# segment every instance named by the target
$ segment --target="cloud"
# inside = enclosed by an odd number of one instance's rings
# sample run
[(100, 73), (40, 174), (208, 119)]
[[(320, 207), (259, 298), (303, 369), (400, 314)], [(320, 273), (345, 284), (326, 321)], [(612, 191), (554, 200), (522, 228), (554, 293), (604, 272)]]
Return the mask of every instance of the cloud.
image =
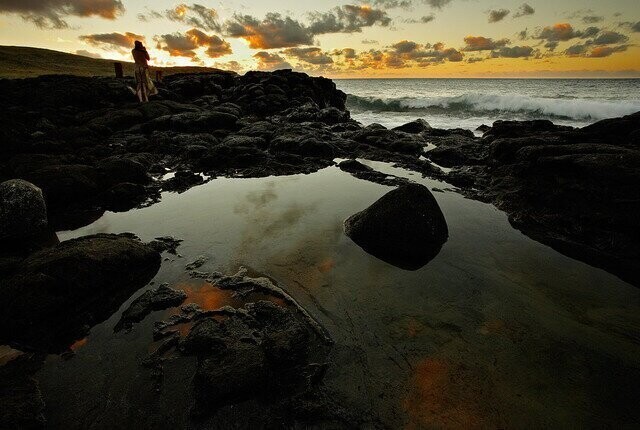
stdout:
[(278, 13), (268, 13), (262, 21), (259, 20), (249, 15), (234, 15), (233, 19), (226, 22), (224, 27), (224, 31), (227, 36), (237, 38), (242, 38), (249, 42), (249, 47), (255, 49), (267, 49), (293, 47), (300, 45), (309, 45), (313, 44), (313, 34), (301, 23), (289, 17), (283, 17)]
[(332, 51), (331, 55), (336, 56), (342, 56), (347, 59), (352, 59), (356, 58), (356, 51), (352, 48), (342, 48), (344, 49), (336, 50)]
[(199, 4), (185, 5), (187, 4), (180, 4), (174, 8), (166, 11), (165, 16), (172, 21), (184, 23), (192, 27), (210, 31), (221, 32), (221, 27), (218, 21), (218, 14), (216, 10), (212, 8), (208, 8)]
[(277, 54), (272, 54), (265, 51), (260, 51), (252, 56), (258, 61), (257, 66), (258, 70), (266, 70), (291, 69), (292, 67), (284, 58)]
[(214, 62), (212, 67), (224, 70), (228, 70), (236, 72), (241, 72), (244, 68), (238, 61), (232, 60), (233, 61), (223, 62)]
[(249, 47), (253, 49), (264, 49), (287, 48), (303, 45), (312, 45), (314, 36), (323, 34), (336, 33), (348, 33), (361, 32), (363, 27), (370, 27), (375, 25), (388, 26), (391, 22), (385, 11), (368, 6), (346, 5), (333, 8), (327, 12), (313, 12), (309, 14), (309, 24), (307, 25), (290, 17), (275, 13), (268, 13), (262, 21), (249, 15), (236, 15), (224, 24), (224, 34), (230, 37), (246, 39), (249, 43)]
[(544, 44), (544, 47), (551, 51), (556, 51), (554, 50), (558, 47), (559, 43), (558, 41), (549, 41)]
[(110, 33), (92, 34), (79, 36), (80, 40), (94, 46), (120, 49), (121, 48), (133, 48), (134, 43), (136, 40), (145, 41), (145, 37), (131, 32), (121, 33), (114, 32)]
[(414, 3), (410, 0), (375, 0), (370, 2), (366, 1), (362, 1), (362, 3), (369, 4), (387, 9), (393, 9), (395, 8), (410, 9)]
[(583, 38), (587, 38), (596, 36), (600, 31), (599, 27), (595, 27), (591, 26), (592, 27), (588, 27), (584, 30), (578, 33), (578, 37)]
[(364, 39), (360, 42), (363, 44), (377, 44), (380, 43), (376, 40), (366, 39)]
[(628, 47), (627, 45), (622, 45), (613, 47), (605, 46), (598, 46), (594, 48), (587, 56), (591, 58), (602, 58), (607, 57), (615, 53), (620, 52), (626, 51)]
[(86, 50), (78, 50), (74, 53), (77, 55), (97, 59), (103, 58), (102, 57), (100, 54), (91, 52)]
[(156, 47), (169, 53), (170, 56), (185, 57), (198, 60), (196, 50), (205, 47), (207, 56), (211, 58), (216, 58), (233, 53), (230, 44), (216, 35), (209, 35), (199, 30), (194, 28), (183, 34), (179, 32), (157, 36), (154, 39), (157, 43)]
[[(581, 56), (591, 58), (602, 58), (610, 56), (615, 53), (620, 52), (626, 51), (629, 45), (607, 46), (594, 46), (588, 42), (584, 44), (577, 44), (572, 46), (568, 48), (564, 51), (565, 55), (573, 57), (577, 56)], [(588, 50), (592, 47), (591, 51)]]
[(498, 10), (490, 10), (488, 13), (488, 21), (489, 23), (493, 23), (498, 22), (504, 19), (510, 12), (509, 10), (505, 9), (500, 9)]
[(593, 41), (594, 44), (599, 45), (615, 44), (622, 43), (628, 41), (629, 37), (620, 33), (612, 31), (602, 31)]
[(124, 13), (125, 9), (123, 3), (119, 0), (2, 0), (0, 3), (0, 13), (12, 13), (19, 14), (23, 20), (31, 22), (41, 29), (62, 29), (70, 27), (65, 20), (65, 16), (70, 16), (87, 17), (96, 16), (111, 20)]
[(361, 32), (363, 27), (370, 27), (376, 24), (385, 27), (391, 23), (391, 18), (388, 17), (385, 11), (368, 6), (348, 5), (343, 5), (335, 8), (328, 12), (322, 13), (318, 12), (314, 12), (309, 15), (310, 19), (309, 30), (313, 35), (317, 35), (331, 33), (346, 33)]
[(422, 67), (428, 63), (440, 63), (446, 60), (452, 62), (458, 62), (463, 60), (464, 55), (459, 51), (454, 48), (445, 48), (444, 43), (428, 44), (421, 44), (411, 41), (403, 40), (391, 45), (391, 51), (385, 52), (388, 56), (387, 61), (390, 59), (399, 59), (403, 61), (417, 61)]
[(304, 62), (315, 65), (333, 64), (333, 59), (319, 48), (315, 47), (303, 48), (293, 47), (295, 48), (288, 48), (280, 52), (288, 57), (292, 57)]
[(530, 57), (534, 53), (534, 49), (529, 46), (514, 46), (512, 47), (503, 47), (498, 50), (491, 53), (491, 56), (494, 58), (502, 57), (503, 58), (521, 58)]
[(567, 41), (576, 38), (586, 38), (595, 36), (600, 30), (598, 27), (589, 27), (582, 31), (578, 31), (573, 28), (571, 24), (567, 23), (558, 23), (551, 26), (545, 27), (533, 38), (550, 41), (559, 41), (557, 42)]
[(632, 31), (635, 32), (640, 32), (640, 21), (637, 22), (631, 26)]
[(600, 16), (591, 15), (587, 15), (582, 18), (582, 21), (586, 24), (591, 24), (598, 23), (604, 21), (604, 17)]
[(463, 39), (466, 45), (461, 51), (474, 51), (495, 50), (503, 47), (509, 44), (511, 42), (507, 39), (493, 40), (492, 38), (488, 38), (481, 36), (468, 36)]
[(432, 7), (437, 9), (441, 9), (445, 6), (449, 4), (453, 0), (423, 0), (424, 2), (425, 3)]
[(518, 9), (516, 13), (513, 16), (514, 18), (518, 18), (535, 14), (535, 9), (528, 4), (527, 3), (523, 3)]
[(431, 22), (435, 20), (435, 15), (433, 14), (429, 14), (431, 15), (422, 16), (422, 17), (418, 19), (414, 19), (412, 18), (404, 20), (404, 22), (413, 24), (415, 23), (419, 23), (426, 24)]
[(583, 44), (577, 44), (571, 46), (564, 51), (567, 56), (580, 56), (584, 54), (587, 50), (587, 45)]

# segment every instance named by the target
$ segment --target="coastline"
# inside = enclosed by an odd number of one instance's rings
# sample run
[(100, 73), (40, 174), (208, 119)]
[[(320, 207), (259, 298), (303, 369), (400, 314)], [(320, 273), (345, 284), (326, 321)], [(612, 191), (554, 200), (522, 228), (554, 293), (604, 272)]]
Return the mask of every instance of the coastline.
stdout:
[[(100, 218), (107, 211), (121, 213), (137, 208), (151, 208), (167, 193), (181, 193), (219, 178), (262, 178), (311, 174), (335, 166), (359, 179), (384, 186), (401, 186), (411, 181), (408, 177), (394, 176), (367, 166), (376, 162), (451, 185), (457, 195), (492, 204), (509, 216), (510, 223), (527, 235), (571, 257), (606, 270), (635, 286), (640, 285), (640, 241), (634, 228), (640, 211), (637, 184), (640, 179), (640, 113), (594, 123), (579, 130), (545, 121), (497, 121), (477, 136), (469, 130), (433, 128), (424, 121), (413, 121), (391, 130), (375, 124), (364, 127), (351, 119), (345, 107), (346, 96), (331, 81), (288, 71), (272, 72), (250, 72), (243, 76), (221, 72), (166, 77), (159, 97), (144, 106), (132, 102), (129, 79), (50, 76), (20, 80), (0, 80), (0, 100), (10, 114), (3, 118), (1, 180), (23, 178), (42, 189), (48, 212), (49, 233), (82, 228)], [(33, 255), (47, 251), (55, 257), (67, 243), (19, 241), (21, 246), (3, 249), (2, 290), (19, 278), (27, 284), (35, 279)], [(135, 283), (105, 307), (103, 315), (92, 319), (77, 318), (79, 327), (109, 318), (124, 300), (148, 282), (151, 276), (146, 269)], [(17, 341), (14, 321), (3, 325), (2, 342), (41, 352), (40, 333), (21, 333)], [(109, 236), (106, 240), (136, 251), (136, 260), (155, 268), (154, 254), (132, 239)], [(207, 279), (232, 286), (243, 282), (266, 285), (245, 274), (228, 277), (208, 273)], [(330, 402), (324, 404), (328, 420), (355, 419)], [(308, 323), (304, 315), (295, 313), (276, 316), (301, 327)], [(70, 336), (64, 336), (60, 345), (47, 345), (45, 350), (65, 350)], [(323, 360), (323, 353), (313, 339), (307, 346)], [(53, 311), (70, 312), (80, 303), (73, 302)], [(151, 249), (166, 256), (167, 249), (156, 243)], [(71, 338), (78, 337), (78, 327), (73, 327)], [(294, 365), (309, 365), (301, 358)], [(297, 339), (304, 329), (291, 334)], [(429, 371), (435, 362), (424, 364)], [(109, 285), (98, 286), (107, 293)], [(92, 302), (95, 298), (75, 298)], [(258, 355), (272, 352), (251, 351)]]

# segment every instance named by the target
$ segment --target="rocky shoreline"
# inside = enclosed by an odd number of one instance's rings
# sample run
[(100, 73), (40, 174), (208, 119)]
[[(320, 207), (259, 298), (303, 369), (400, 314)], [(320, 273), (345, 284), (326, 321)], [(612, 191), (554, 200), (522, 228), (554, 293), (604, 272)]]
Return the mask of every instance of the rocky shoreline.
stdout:
[[(534, 239), (572, 257), (605, 269), (636, 286), (640, 285), (640, 187), (640, 113), (599, 122), (581, 129), (554, 125), (550, 121), (498, 122), (483, 128), (481, 137), (466, 129), (439, 130), (420, 119), (390, 130), (376, 123), (365, 127), (353, 120), (345, 108), (346, 95), (329, 80), (290, 71), (249, 72), (242, 76), (227, 72), (168, 76), (160, 86), (160, 95), (148, 104), (135, 103), (128, 79), (49, 76), (19, 80), (0, 79), (0, 101), (6, 114), (0, 117), (0, 193), (3, 203), (0, 212), (0, 342), (30, 352), (29, 358), (22, 357), (10, 363), (23, 377), (12, 376), (21, 390), (0, 390), (0, 398), (17, 405), (0, 418), (0, 424), (17, 424), (31, 415), (35, 427), (43, 424), (42, 404), (31, 376), (46, 353), (62, 353), (89, 328), (113, 314), (121, 304), (153, 278), (161, 265), (161, 252), (174, 251), (180, 242), (165, 238), (145, 244), (132, 234), (88, 236), (58, 244), (54, 231), (84, 227), (108, 211), (125, 211), (157, 202), (162, 191), (181, 192), (217, 177), (260, 177), (309, 173), (334, 165), (360, 179), (400, 187), (347, 221), (346, 233), (365, 250), (408, 271), (423, 266), (438, 253), (448, 234), (446, 220), (427, 188), (375, 171), (355, 159), (383, 161), (455, 185), (465, 196), (491, 203), (508, 214), (512, 225)], [(309, 422), (354, 422), (322, 390), (321, 381), (330, 338), (296, 302), (268, 279), (209, 274), (216, 286), (245, 292), (259, 290), (284, 301), (283, 308), (265, 300), (208, 314), (183, 304), (182, 321), (194, 324), (183, 340), (173, 332), (158, 332), (167, 349), (198, 358), (198, 370), (194, 382), (199, 402), (225, 404), (259, 400), (268, 394), (254, 391), (254, 385), (270, 384), (272, 372), (288, 375), (281, 386), (264, 388), (270, 392), (289, 392), (295, 395), (278, 397), (268, 414), (272, 422), (299, 422), (300, 416), (312, 416)], [(154, 310), (180, 306), (186, 295), (162, 285), (139, 296), (123, 314), (117, 330), (128, 329)], [(374, 234), (389, 224), (390, 237)], [(222, 392), (216, 390), (222, 380), (228, 381)], [(155, 369), (159, 362), (150, 356), (149, 364)], [(222, 371), (212, 362), (228, 363)], [(252, 362), (237, 365), (241, 357)]]
[[(361, 158), (391, 162), (430, 177), (446, 180), (459, 187), (468, 196), (492, 203), (509, 214), (511, 222), (524, 233), (567, 254), (610, 271), (635, 284), (639, 283), (640, 238), (635, 221), (640, 211), (640, 191), (636, 185), (640, 176), (640, 114), (602, 121), (581, 129), (555, 125), (548, 121), (496, 122), (479, 137), (464, 129), (443, 130), (431, 128), (425, 121), (416, 121), (390, 130), (375, 124), (364, 127), (350, 118), (345, 108), (346, 97), (330, 80), (289, 71), (251, 72), (241, 76), (228, 72), (169, 76), (160, 87), (160, 96), (143, 106), (134, 102), (126, 79), (53, 76), (19, 80), (0, 80), (0, 102), (7, 113), (1, 117), (0, 180), (22, 178), (40, 187), (44, 193), (53, 230), (77, 228), (98, 218), (106, 210), (122, 211), (157, 201), (161, 191), (183, 191), (216, 176), (253, 177), (313, 172), (333, 164), (335, 158)], [(350, 172), (361, 178), (364, 172)]]

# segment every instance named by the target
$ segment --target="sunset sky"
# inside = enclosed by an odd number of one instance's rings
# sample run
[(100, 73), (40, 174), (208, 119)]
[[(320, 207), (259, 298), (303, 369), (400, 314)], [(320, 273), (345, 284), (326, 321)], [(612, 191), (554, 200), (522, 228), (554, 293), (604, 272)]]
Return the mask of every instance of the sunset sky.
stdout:
[(200, 1), (184, 3), (168, 0), (0, 0), (0, 44), (39, 47), (97, 57), (129, 60), (133, 40), (145, 41), (155, 65), (203, 65), (237, 70), (289, 68), (330, 77), (574, 77), (640, 77), (640, 0), (530, 0), (526, 2), (507, 0), (373, 0), (369, 2), (340, 2), (325, 0)]

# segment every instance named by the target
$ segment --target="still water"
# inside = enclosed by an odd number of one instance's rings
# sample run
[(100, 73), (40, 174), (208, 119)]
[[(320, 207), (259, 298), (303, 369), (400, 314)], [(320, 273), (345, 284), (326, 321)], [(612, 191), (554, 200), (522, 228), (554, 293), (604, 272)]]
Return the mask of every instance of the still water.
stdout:
[[(204, 282), (188, 278), (184, 265), (203, 255), (208, 260), (200, 270), (232, 272), (240, 266), (272, 277), (326, 327), (336, 342), (325, 382), (346, 407), (358, 408), (376, 424), (391, 428), (569, 428), (634, 426), (640, 424), (637, 403), (640, 393), (640, 290), (603, 271), (567, 257), (511, 228), (506, 215), (488, 204), (466, 199), (445, 183), (424, 178), (383, 163), (362, 161), (383, 172), (405, 177), (445, 192), (434, 192), (449, 226), (449, 239), (435, 259), (417, 271), (404, 271), (370, 256), (343, 234), (342, 221), (371, 204), (391, 188), (356, 179), (333, 166), (312, 174), (251, 179), (219, 178), (181, 194), (166, 193), (159, 204), (123, 213), (108, 213), (86, 228), (58, 233), (61, 240), (101, 232), (133, 232), (145, 240), (168, 235), (184, 240), (176, 256), (168, 255), (154, 281), (187, 290), (190, 301), (211, 309), (235, 302), (233, 297)], [(186, 426), (192, 397), (190, 381), (194, 367), (193, 358), (177, 358), (166, 363), (163, 385), (157, 392), (140, 362), (153, 348), (151, 341), (152, 322), (165, 318), (173, 310), (154, 312), (128, 334), (112, 332), (121, 313), (144, 289), (134, 294), (110, 319), (92, 328), (88, 337), (75, 343), (71, 357), (50, 356), (38, 375), (51, 428), (172, 428)]]

